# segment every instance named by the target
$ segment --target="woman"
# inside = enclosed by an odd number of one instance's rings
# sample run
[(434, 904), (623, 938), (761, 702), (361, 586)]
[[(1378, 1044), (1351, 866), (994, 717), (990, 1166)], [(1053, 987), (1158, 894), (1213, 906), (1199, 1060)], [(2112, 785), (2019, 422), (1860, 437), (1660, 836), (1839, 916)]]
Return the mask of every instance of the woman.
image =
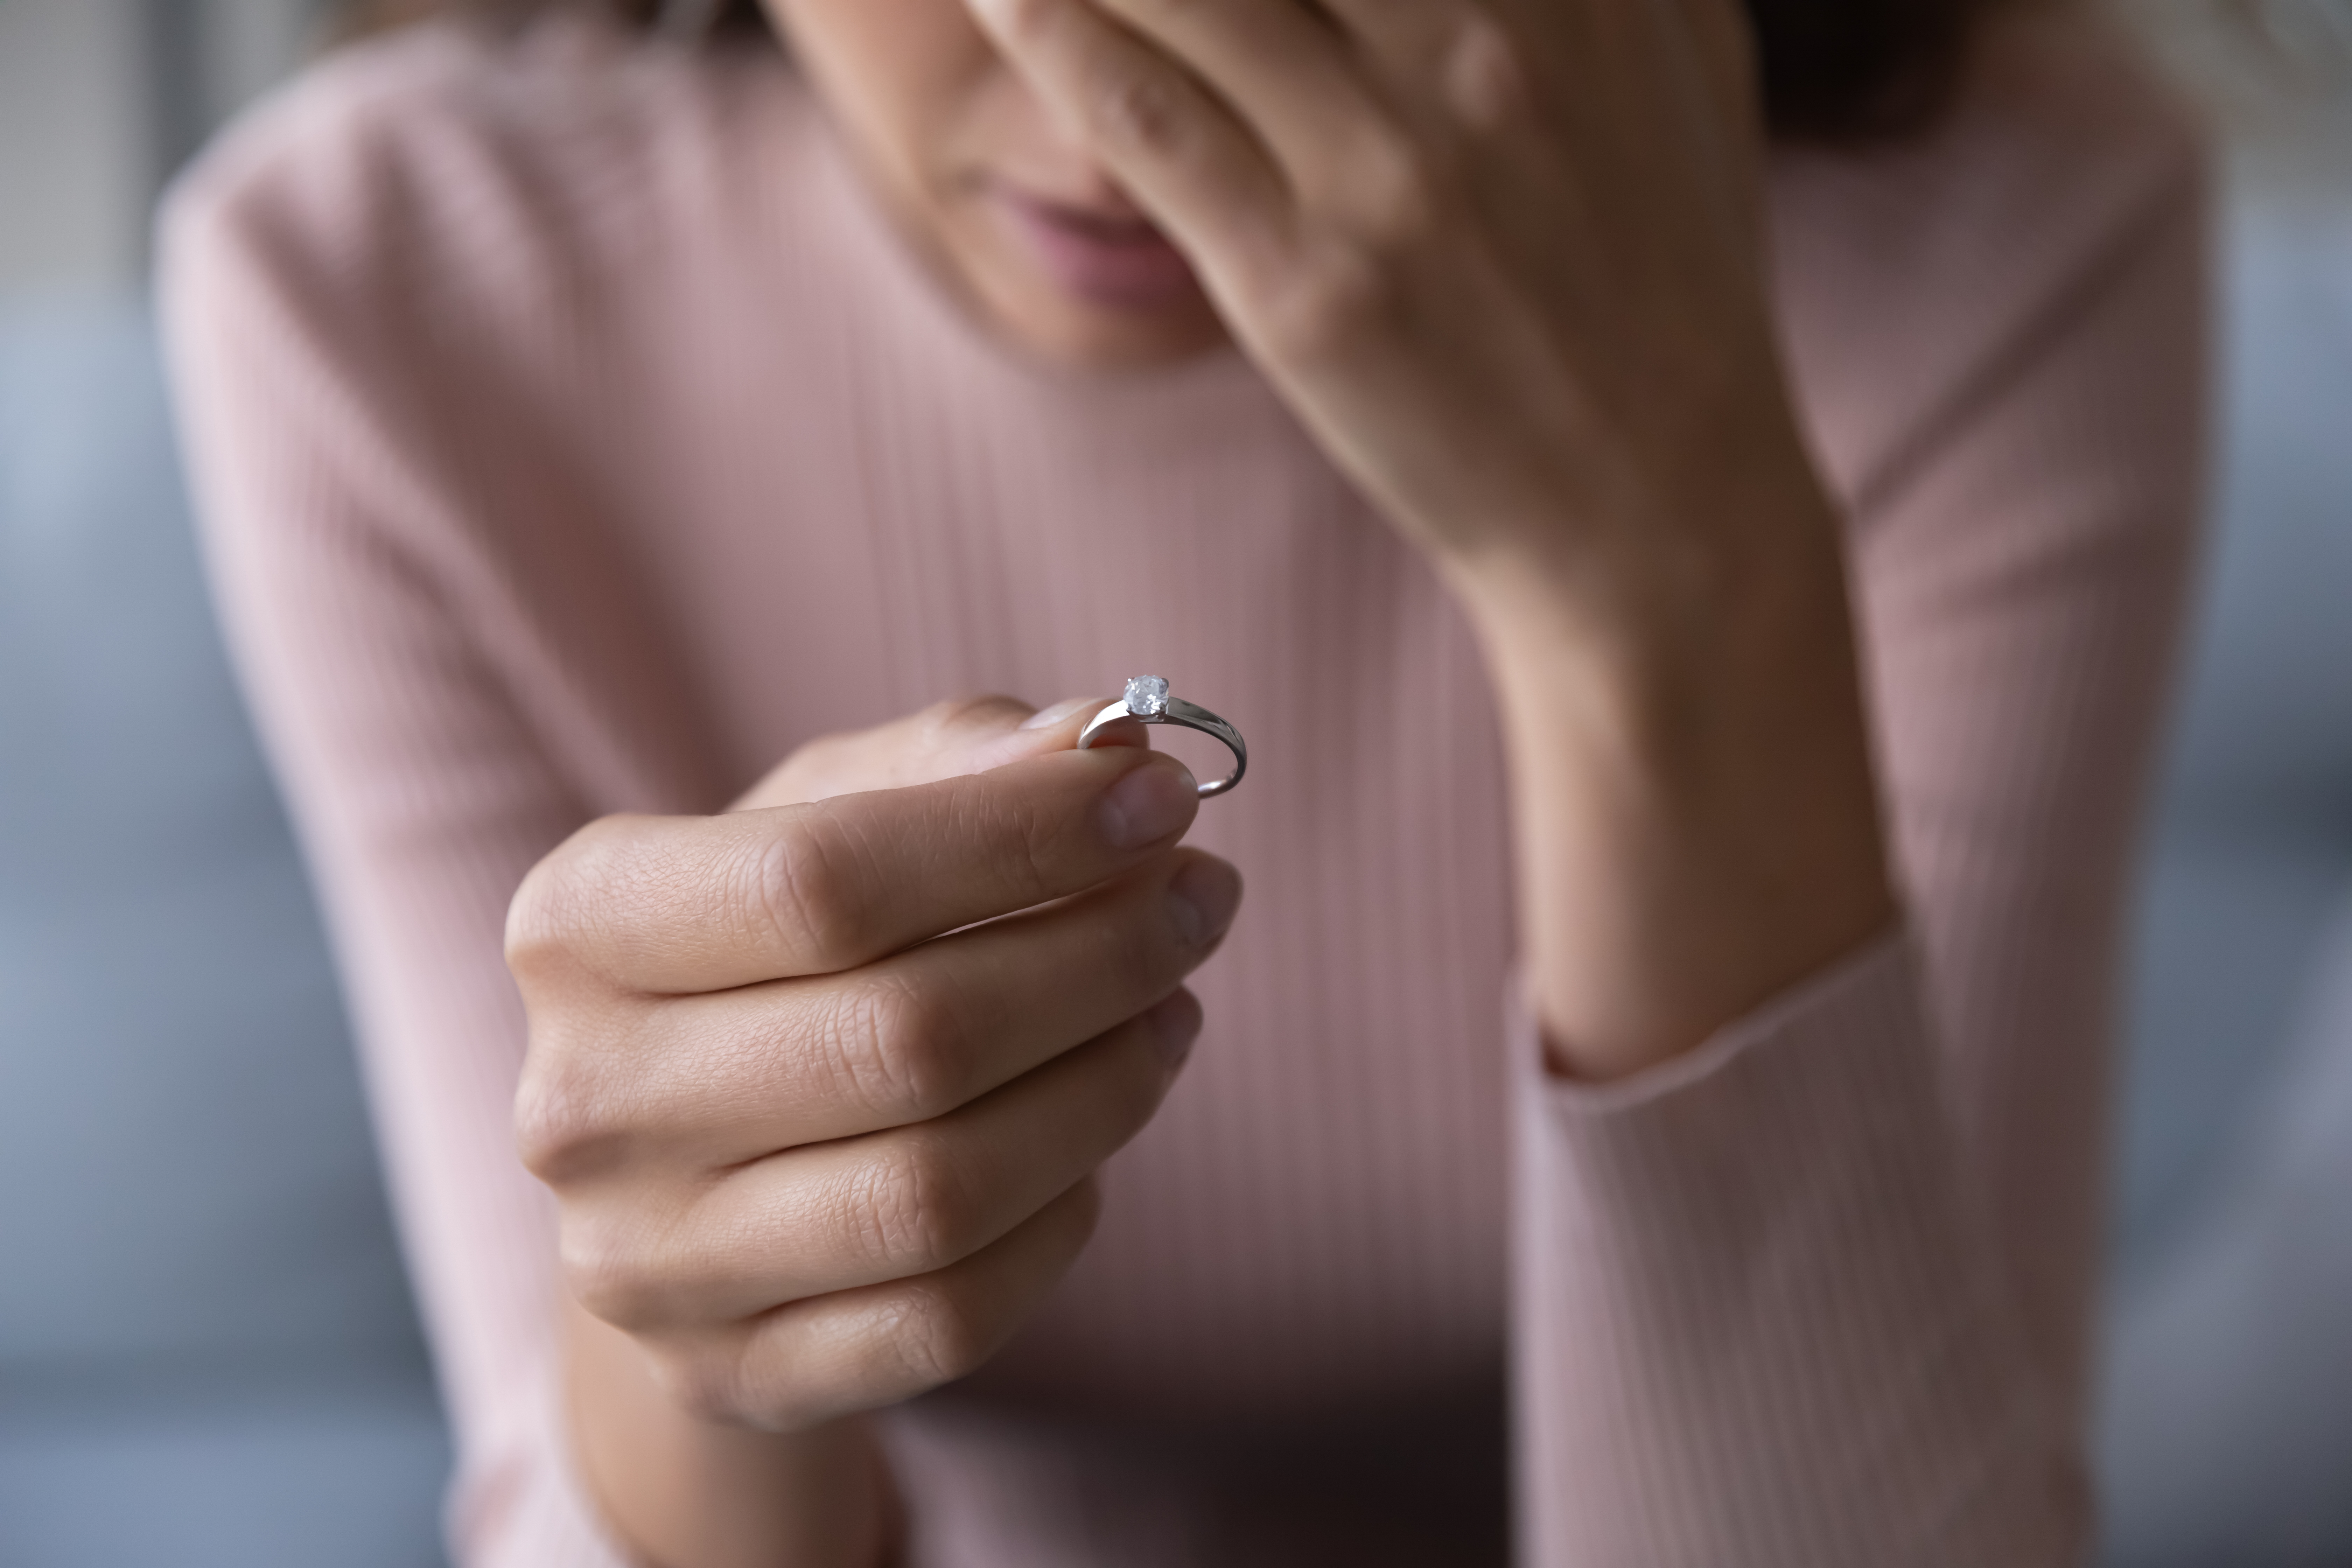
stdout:
[[(2084, 1553), (2083, 1356), (2096, 1247), (2108, 950), (2179, 590), (2197, 469), (2200, 222), (2194, 144), (2098, 26), (2063, 10), (1959, 18), (1887, 0), (1814, 11), (1536, 0), (774, 0), (786, 52), (741, 32), (690, 42), (575, 14), (404, 33), (333, 61), (217, 148), (176, 200), (165, 288), (228, 616), (340, 933), (412, 1257), (462, 1444), (453, 1530), (468, 1563), (1454, 1563), (1502, 1559), (1509, 1480), (1528, 1563), (2065, 1563)], [(1204, 807), (1181, 765), (1137, 745), (1075, 748), (1100, 697), (924, 706), (965, 689), (1097, 693), (1154, 668), (1256, 742), (1248, 783)]]

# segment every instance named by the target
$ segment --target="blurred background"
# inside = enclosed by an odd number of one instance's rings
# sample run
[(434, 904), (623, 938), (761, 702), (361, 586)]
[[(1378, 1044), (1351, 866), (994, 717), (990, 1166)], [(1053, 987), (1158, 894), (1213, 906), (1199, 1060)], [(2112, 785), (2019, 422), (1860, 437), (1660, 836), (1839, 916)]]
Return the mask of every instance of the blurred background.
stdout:
[(387, 1213), (332, 974), (301, 868), (220, 651), (194, 552), (144, 294), (150, 213), (163, 184), (221, 121), (300, 64), (319, 33), (309, 0), (0, 0), (0, 1563), (15, 1568), (429, 1568), (439, 1563), (438, 1493), (449, 1464), (446, 1437)]
[[(298, 858), (232, 685), (204, 596), (145, 298), (149, 217), (158, 192), (217, 125), (300, 64), (324, 35), (312, 0), (0, 0), (0, 1563), (9, 1568), (432, 1568), (447, 1444), (391, 1227), (330, 964)], [(2221, 463), (2208, 584), (2146, 865), (2133, 952), (2099, 1464), (2110, 1500), (2108, 1568), (2346, 1568), (2352, 1563), (2352, 0), (2134, 0), (2133, 22), (2213, 115), (2223, 144)]]

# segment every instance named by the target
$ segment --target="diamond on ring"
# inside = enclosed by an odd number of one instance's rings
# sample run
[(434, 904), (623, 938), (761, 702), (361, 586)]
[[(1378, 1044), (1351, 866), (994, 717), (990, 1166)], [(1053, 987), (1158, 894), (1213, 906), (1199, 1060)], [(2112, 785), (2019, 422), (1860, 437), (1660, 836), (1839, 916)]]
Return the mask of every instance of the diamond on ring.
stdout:
[(1152, 674), (1131, 677), (1126, 683), (1124, 699), (1127, 711), (1136, 718), (1159, 718), (1166, 713), (1170, 699), (1170, 682), (1165, 679)]
[(1239, 784), (1248, 765), (1247, 744), (1231, 723), (1195, 703), (1171, 696), (1170, 682), (1162, 677), (1140, 674), (1127, 680), (1123, 700), (1102, 708), (1083, 729), (1076, 743), (1079, 750), (1087, 750), (1114, 725), (1129, 721), (1175, 725), (1201, 731), (1221, 741), (1233, 754), (1234, 767), (1226, 777), (1196, 786), (1202, 799), (1227, 793)]

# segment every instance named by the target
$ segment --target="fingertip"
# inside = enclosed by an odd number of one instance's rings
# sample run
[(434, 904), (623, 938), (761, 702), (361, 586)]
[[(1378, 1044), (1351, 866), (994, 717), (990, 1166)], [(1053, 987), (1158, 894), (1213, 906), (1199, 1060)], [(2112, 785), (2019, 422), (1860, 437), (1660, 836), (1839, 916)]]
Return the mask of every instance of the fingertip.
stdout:
[(1098, 1221), (1103, 1201), (1101, 1184), (1097, 1173), (1090, 1173), (1052, 1205), (1074, 1219), (1082, 1235), (1090, 1235)]
[(1193, 775), (1181, 762), (1163, 753), (1149, 752), (1146, 759), (1117, 781), (1102, 798), (1099, 821), (1104, 837), (1115, 849), (1136, 850), (1174, 837), (1190, 827), (1199, 809), (1198, 784)]
[(1204, 947), (1224, 937), (1237, 913), (1244, 892), (1239, 870), (1226, 861), (1209, 854), (1193, 853), (1184, 858), (1166, 889), (1171, 915), (1181, 938), (1190, 947)]
[(1202, 1031), (1205, 1014), (1199, 1001), (1188, 989), (1181, 988), (1145, 1013), (1151, 1043), (1171, 1075), (1181, 1068), (1189, 1057)]

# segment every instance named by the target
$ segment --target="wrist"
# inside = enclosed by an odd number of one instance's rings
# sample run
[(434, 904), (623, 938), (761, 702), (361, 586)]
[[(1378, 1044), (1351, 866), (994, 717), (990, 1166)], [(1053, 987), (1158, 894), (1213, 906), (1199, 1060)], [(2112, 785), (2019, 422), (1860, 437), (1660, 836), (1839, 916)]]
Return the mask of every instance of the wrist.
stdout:
[[(1671, 456), (1643, 460), (1634, 442), (1510, 503), (1509, 515), (1475, 529), (1445, 531), (1467, 542), (1436, 555), (1436, 565), (1493, 655), (1508, 657), (1517, 649), (1576, 655), (1635, 670), (1686, 661), (1737, 637), (1769, 642), (1802, 626), (1829, 605), (1844, 616), (1844, 561), (1839, 515), (1787, 410), (1775, 403), (1697, 426), (1674, 443)], [(1700, 464), (1681, 456), (1685, 451), (1706, 453)]]
[(898, 1531), (898, 1504), (887, 1458), (867, 1422), (851, 1417), (789, 1435), (767, 1433), (705, 1419), (681, 1405), (659, 1382), (640, 1348), (623, 1332), (570, 1305), (565, 1342), (567, 1415), (575, 1463), (583, 1487), (607, 1529), (639, 1559), (668, 1568), (877, 1568), (888, 1560)]
[(1825, 500), (1795, 488), (1774, 497), (1753, 492), (1733, 526), (1681, 529), (1682, 547), (1586, 552), (1570, 573), (1538, 560), (1448, 573), (1483, 645), (1497, 701), (1511, 782), (1525, 961), (1556, 1070), (1590, 1079), (1624, 1076), (1676, 1055), (1885, 928), (1894, 918), (1838, 528)]

